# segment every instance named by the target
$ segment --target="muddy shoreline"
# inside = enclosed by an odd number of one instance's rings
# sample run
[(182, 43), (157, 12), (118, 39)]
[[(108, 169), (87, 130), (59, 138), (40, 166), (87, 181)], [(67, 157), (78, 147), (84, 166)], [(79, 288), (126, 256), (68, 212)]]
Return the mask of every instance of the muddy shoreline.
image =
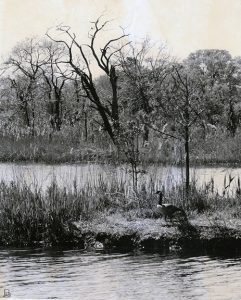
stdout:
[(98, 220), (91, 222), (86, 222), (82, 221), (69, 224), (68, 232), (72, 234), (68, 235), (66, 232), (66, 240), (56, 241), (56, 244), (48, 244), (46, 241), (36, 242), (35, 246), (39, 246), (45, 248), (61, 247), (91, 251), (101, 250), (109, 252), (122, 252), (141, 251), (153, 253), (184, 253), (196, 255), (200, 254), (241, 255), (241, 230), (223, 226), (219, 224), (213, 225), (196, 225), (195, 222), (189, 222), (185, 224), (174, 224), (166, 222), (161, 219), (140, 219), (131, 221), (119, 222), (113, 222), (112, 218), (109, 222)]
[(160, 219), (137, 219), (139, 220), (120, 222), (102, 222), (96, 220), (92, 222), (87, 222), (83, 221), (66, 224), (66, 232), (62, 235), (60, 239), (50, 243), (48, 240), (34, 241), (29, 244), (20, 239), (9, 241), (0, 237), (1, 249), (12, 247), (16, 248), (69, 249), (78, 249), (88, 251), (93, 251), (100, 250), (108, 252), (124, 252), (141, 251), (153, 253), (161, 253), (165, 254), (172, 253), (183, 253), (195, 255), (202, 254), (208, 254), (241, 255), (241, 230), (222, 226), (219, 224), (211, 226), (205, 225), (196, 225), (191, 222), (184, 224), (177, 224), (167, 223)]
[(142, 250), (146, 252), (159, 252), (163, 253), (178, 252), (191, 253), (196, 254), (200, 253), (204, 254), (221, 253), (227, 254), (232, 253), (241, 254), (241, 232), (236, 230), (230, 229), (224, 227), (216, 228), (218, 227), (195, 226), (189, 225), (188, 227), (180, 226), (170, 226), (169, 229), (173, 230), (176, 234), (163, 234), (153, 233), (143, 236), (137, 232), (122, 234), (123, 235), (107, 233), (98, 233), (95, 239), (103, 244), (103, 249), (126, 251)]

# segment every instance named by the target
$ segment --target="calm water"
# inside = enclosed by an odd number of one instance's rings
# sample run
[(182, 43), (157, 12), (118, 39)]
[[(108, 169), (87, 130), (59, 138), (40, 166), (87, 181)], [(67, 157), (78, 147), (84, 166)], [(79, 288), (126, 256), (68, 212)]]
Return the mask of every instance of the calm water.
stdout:
[(160, 299), (164, 300), (181, 299), (226, 299), (241, 299), (241, 258), (224, 259), (205, 256), (184, 258), (176, 256), (163, 256), (156, 254), (143, 254), (139, 255), (123, 254), (83, 253), (76, 251), (38, 252), (18, 251), (0, 251), (0, 289), (7, 288), (11, 291), (12, 298), (35, 298), (44, 299), (48, 298), (65, 299), (85, 299), (89, 300), (110, 299), (121, 299), (126, 300), (133, 299)]
[[(56, 165), (34, 164), (24, 164), (2, 163), (0, 165), (0, 180), (4, 180), (8, 182), (15, 180), (25, 183), (32, 186), (36, 185), (44, 190), (50, 185), (51, 181), (55, 178), (60, 186), (73, 187), (73, 181), (76, 180), (78, 186), (82, 187), (89, 182), (98, 186), (104, 181), (108, 183), (114, 180), (118, 183), (124, 184), (127, 190), (131, 187), (131, 176), (126, 167), (118, 167), (94, 164), (86, 164), (70, 165), (66, 164)], [(224, 168), (220, 167), (216, 168), (201, 167), (199, 168), (191, 168), (191, 175), (192, 179), (196, 180), (197, 184), (201, 186), (209, 182), (213, 177), (215, 189), (220, 193), (222, 193), (224, 186), (224, 179), (226, 175), (226, 185), (229, 183), (228, 176), (235, 177), (230, 186), (226, 191), (230, 193), (235, 192), (237, 185), (238, 178), (241, 177), (241, 168)], [(154, 189), (160, 189), (163, 184), (167, 189), (173, 186), (173, 184), (180, 183), (184, 180), (184, 170), (179, 167), (168, 166), (166, 167), (160, 166), (156, 167), (150, 166), (147, 170), (146, 174), (140, 175), (139, 184), (146, 183), (154, 184)]]

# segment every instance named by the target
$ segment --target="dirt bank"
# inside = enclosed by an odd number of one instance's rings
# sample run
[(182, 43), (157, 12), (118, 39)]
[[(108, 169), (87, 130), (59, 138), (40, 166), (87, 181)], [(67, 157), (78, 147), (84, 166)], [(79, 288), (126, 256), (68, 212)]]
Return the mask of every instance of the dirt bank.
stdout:
[(236, 253), (241, 252), (241, 229), (234, 228), (217, 223), (215, 224), (197, 224), (198, 222), (194, 220), (184, 224), (166, 222), (161, 219), (145, 219), (127, 220), (117, 215), (108, 217), (103, 220), (98, 220), (88, 223), (82, 221), (74, 223), (77, 229), (84, 236), (89, 238), (83, 243), (85, 247), (94, 248), (103, 248), (104, 250), (125, 251), (141, 250), (151, 252), (163, 252), (178, 251), (198, 253)]

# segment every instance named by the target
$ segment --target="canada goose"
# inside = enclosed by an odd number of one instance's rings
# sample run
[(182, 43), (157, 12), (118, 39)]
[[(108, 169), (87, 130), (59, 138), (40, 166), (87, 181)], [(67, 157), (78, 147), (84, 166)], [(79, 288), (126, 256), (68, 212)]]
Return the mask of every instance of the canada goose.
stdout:
[(171, 220), (175, 215), (178, 216), (180, 216), (186, 220), (187, 220), (187, 218), (186, 214), (183, 209), (177, 207), (171, 204), (167, 203), (164, 204), (162, 203), (163, 199), (163, 194), (161, 191), (157, 191), (155, 194), (159, 195), (159, 201), (157, 205), (157, 207), (162, 215), (165, 219), (166, 222), (167, 217)]

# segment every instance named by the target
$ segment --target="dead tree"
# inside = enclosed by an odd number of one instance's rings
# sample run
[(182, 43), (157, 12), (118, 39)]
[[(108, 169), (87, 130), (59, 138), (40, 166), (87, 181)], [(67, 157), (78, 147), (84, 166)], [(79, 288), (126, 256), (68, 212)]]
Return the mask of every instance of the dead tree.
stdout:
[[(67, 26), (61, 26), (57, 27), (58, 31), (65, 35), (65, 39), (60, 39), (54, 38), (48, 31), (47, 35), (51, 40), (61, 44), (64, 44), (68, 53), (68, 60), (63, 62), (69, 64), (73, 72), (79, 76), (83, 91), (84, 91), (83, 97), (87, 97), (91, 102), (93, 106), (97, 111), (102, 121), (101, 125), (108, 134), (114, 144), (118, 145), (119, 119), (118, 86), (117, 81), (118, 83), (117, 67), (118, 63), (116, 58), (120, 52), (129, 42), (125, 42), (122, 46), (117, 46), (117, 42), (125, 39), (127, 35), (124, 33), (117, 37), (109, 40), (99, 50), (96, 44), (97, 39), (100, 33), (104, 31), (106, 26), (109, 22), (108, 21), (101, 23), (99, 17), (96, 22), (92, 22), (92, 27), (89, 33), (89, 38), (90, 40), (88, 44), (81, 44), (77, 39), (76, 35), (71, 32), (71, 28)], [(112, 98), (110, 102), (105, 99), (102, 99), (95, 86), (94, 75), (88, 55), (95, 63), (99, 70), (103, 72), (108, 77), (112, 92)], [(77, 51), (79, 59), (74, 58)]]

